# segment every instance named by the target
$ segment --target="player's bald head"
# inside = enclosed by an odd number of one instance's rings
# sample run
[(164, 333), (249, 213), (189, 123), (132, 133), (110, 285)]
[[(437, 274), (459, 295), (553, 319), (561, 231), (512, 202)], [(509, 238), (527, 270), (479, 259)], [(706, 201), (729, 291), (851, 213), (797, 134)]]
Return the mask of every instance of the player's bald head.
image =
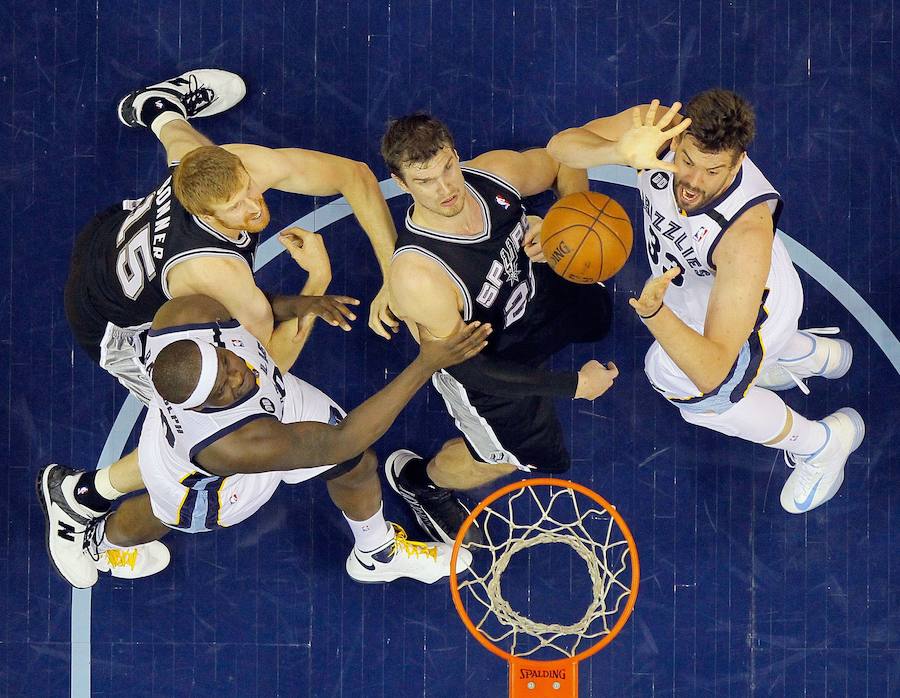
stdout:
[(161, 350), (154, 361), (152, 373), (152, 381), (157, 393), (168, 402), (175, 404), (184, 402), (190, 396), (197, 385), (200, 376), (202, 359), (200, 349), (194, 341), (186, 340), (179, 340), (168, 345)]

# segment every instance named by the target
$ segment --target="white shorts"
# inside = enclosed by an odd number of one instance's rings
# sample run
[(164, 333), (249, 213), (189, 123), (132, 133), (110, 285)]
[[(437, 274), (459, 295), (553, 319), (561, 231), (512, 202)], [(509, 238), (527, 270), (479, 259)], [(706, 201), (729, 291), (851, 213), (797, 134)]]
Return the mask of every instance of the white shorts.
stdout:
[[(196, 533), (234, 525), (250, 517), (268, 501), (281, 483), (296, 484), (315, 477), (333, 468), (334, 464), (284, 471), (232, 475), (224, 478), (198, 471), (191, 463), (177, 458), (166, 442), (161, 420), (155, 410), (150, 410), (141, 430), (138, 455), (140, 469), (144, 483), (149, 494), (154, 515), (166, 525), (181, 531)], [(344, 417), (344, 411), (322, 391), (291, 374), (284, 374), (286, 392), (283, 419), (284, 423), (311, 421), (336, 424)]]
[[(764, 307), (768, 314), (743, 345), (735, 362), (725, 380), (715, 389), (705, 394), (701, 392), (693, 382), (675, 363), (658, 342), (652, 344), (645, 357), (645, 372), (653, 388), (682, 410), (698, 413), (711, 412), (718, 414), (724, 413), (742, 399), (764, 369), (775, 362), (790, 338), (797, 332), (800, 313), (803, 305), (803, 293), (798, 278), (796, 284), (792, 284)], [(693, 326), (695, 330), (702, 334), (703, 326)]]
[(146, 406), (151, 404), (154, 392), (152, 384), (143, 362), (143, 343), (144, 333), (150, 324), (135, 328), (121, 328), (109, 322), (100, 344), (100, 366), (112, 375), (133, 395)]

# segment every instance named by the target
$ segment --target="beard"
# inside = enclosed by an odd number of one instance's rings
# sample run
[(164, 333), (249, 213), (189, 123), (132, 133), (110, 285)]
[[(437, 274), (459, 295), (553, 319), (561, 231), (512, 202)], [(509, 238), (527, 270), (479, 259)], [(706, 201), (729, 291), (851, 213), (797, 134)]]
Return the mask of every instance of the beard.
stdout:
[(253, 218), (249, 217), (244, 220), (241, 227), (249, 233), (256, 233), (260, 232), (266, 228), (270, 221), (270, 212), (264, 199), (261, 197), (255, 202), (261, 207), (257, 218)]
[(685, 211), (692, 211), (701, 207), (711, 199), (708, 193), (702, 190), (692, 188), (688, 188), (690, 192), (695, 195), (689, 200), (685, 200), (683, 197), (684, 192), (682, 183), (677, 178), (674, 182), (674, 189), (677, 205)]

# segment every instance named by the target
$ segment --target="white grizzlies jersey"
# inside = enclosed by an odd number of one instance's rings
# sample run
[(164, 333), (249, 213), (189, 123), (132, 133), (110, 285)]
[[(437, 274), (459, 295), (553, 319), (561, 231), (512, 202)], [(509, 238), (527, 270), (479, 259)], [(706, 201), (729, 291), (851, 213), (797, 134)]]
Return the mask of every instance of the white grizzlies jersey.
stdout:
[[(673, 280), (666, 292), (665, 303), (686, 325), (703, 334), (709, 300), (715, 279), (714, 251), (732, 223), (749, 208), (764, 202), (769, 206), (776, 226), (781, 208), (780, 196), (749, 158), (745, 157), (735, 179), (721, 195), (701, 208), (688, 214), (679, 210), (675, 199), (672, 174), (661, 169), (639, 172), (638, 181), (643, 206), (646, 247), (653, 276), (659, 276), (675, 266), (683, 272)], [(767, 362), (775, 361), (781, 349), (795, 332), (803, 302), (802, 286), (785, 247), (779, 238), (773, 240), (771, 265), (753, 328), (726, 378), (712, 391), (703, 393), (663, 350), (659, 342), (654, 342), (645, 359), (645, 371), (653, 387), (682, 410), (721, 413), (742, 399)], [(675, 156), (669, 152), (663, 159), (671, 163)]]
[[(673, 188), (673, 174), (660, 170), (646, 170), (639, 173), (638, 184), (644, 211), (644, 229), (648, 256), (653, 276), (659, 276), (678, 265), (683, 273), (675, 278), (665, 294), (666, 305), (689, 326), (702, 333), (715, 274), (715, 266), (712, 260), (715, 249), (733, 222), (748, 209), (764, 202), (768, 204), (776, 227), (781, 209), (781, 197), (750, 159), (746, 156), (733, 182), (721, 195), (696, 211), (686, 214), (677, 206)], [(767, 292), (764, 300), (766, 321), (775, 320), (784, 310), (794, 315), (798, 297), (802, 305), (802, 291), (798, 275), (782, 242), (776, 237), (773, 243), (771, 266), (766, 284)], [(670, 151), (662, 159), (668, 162), (674, 161), (674, 154)]]
[[(285, 382), (279, 370), (262, 345), (234, 319), (226, 322), (195, 324), (149, 331), (146, 346), (146, 364), (151, 374), (155, 358), (164, 347), (179, 340), (196, 339), (230, 350), (246, 361), (257, 373), (257, 386), (242, 398), (228, 407), (185, 410), (168, 403), (157, 394), (149, 408), (141, 434), (139, 462), (155, 515), (166, 525), (188, 532), (200, 532), (237, 523), (253, 513), (269, 498), (282, 480), (284, 473), (240, 474), (224, 477), (207, 472), (194, 461), (197, 454), (211, 444), (255, 419), (272, 418), (285, 422)], [(308, 468), (304, 475), (311, 477), (319, 473), (322, 468)]]

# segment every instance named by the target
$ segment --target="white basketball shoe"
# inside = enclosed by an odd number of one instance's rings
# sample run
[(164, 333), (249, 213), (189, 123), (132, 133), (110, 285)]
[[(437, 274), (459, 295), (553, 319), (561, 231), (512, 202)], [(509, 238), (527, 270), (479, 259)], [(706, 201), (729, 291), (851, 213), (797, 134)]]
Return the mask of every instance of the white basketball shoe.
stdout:
[(119, 120), (129, 128), (150, 127), (140, 119), (141, 108), (148, 99), (160, 98), (173, 104), (186, 119), (209, 117), (227, 110), (242, 100), (246, 93), (246, 87), (242, 78), (237, 74), (217, 69), (199, 69), (186, 72), (179, 76), (134, 91), (127, 95), (119, 102), (117, 110)]
[(849, 371), (853, 358), (853, 348), (847, 341), (824, 336), (838, 333), (839, 329), (835, 327), (827, 328), (812, 328), (798, 331), (812, 341), (812, 348), (809, 353), (803, 356), (787, 360), (781, 359), (765, 369), (756, 381), (757, 386), (771, 390), (778, 391), (799, 387), (804, 394), (809, 394), (809, 389), (804, 382), (805, 377), (823, 377), (829, 379), (841, 378)]
[(800, 456), (785, 452), (785, 460), (793, 470), (781, 491), (780, 502), (784, 509), (790, 513), (799, 514), (805, 513), (830, 500), (838, 491), (844, 479), (844, 467), (850, 454), (858, 448), (865, 436), (865, 424), (858, 412), (851, 408), (843, 408), (821, 420), (828, 434), (826, 443), (819, 453), (813, 456)]
[[(430, 584), (449, 577), (452, 546), (444, 543), (427, 543), (408, 540), (407, 535), (403, 528), (392, 523), (395, 537), (379, 548), (370, 552), (363, 552), (354, 547), (346, 561), (346, 571), (351, 578), (362, 583), (383, 583), (406, 577)], [(472, 559), (471, 552), (461, 547), (457, 558), (456, 573), (460, 574), (469, 568)]]
[(129, 548), (112, 548), (98, 554), (96, 564), (98, 571), (110, 573), (113, 577), (125, 579), (136, 579), (150, 576), (159, 572), (166, 568), (170, 561), (170, 554), (168, 548), (158, 540)]

